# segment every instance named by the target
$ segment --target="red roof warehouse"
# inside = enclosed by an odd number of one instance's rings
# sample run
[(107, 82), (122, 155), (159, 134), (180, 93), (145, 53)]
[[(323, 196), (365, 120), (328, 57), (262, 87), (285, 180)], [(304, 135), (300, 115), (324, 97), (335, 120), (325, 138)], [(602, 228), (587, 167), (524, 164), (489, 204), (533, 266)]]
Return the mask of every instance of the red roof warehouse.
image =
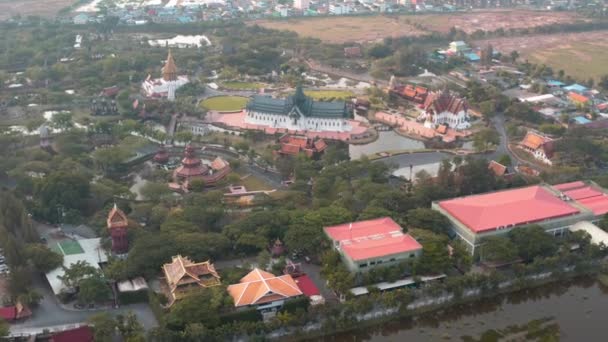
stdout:
[(411, 236), (402, 232), (402, 228), (389, 217), (350, 223), (324, 228), (326, 234), (333, 242), (334, 247), (341, 253), (348, 268), (352, 271), (356, 271), (381, 264), (402, 261), (403, 259), (410, 258), (417, 256), (422, 252), (422, 246)]
[(556, 234), (561, 234), (573, 224), (582, 220), (594, 220), (608, 211), (608, 197), (602, 188), (592, 182), (575, 182), (552, 186), (544, 184), (446, 200), (433, 203), (433, 209), (440, 211), (451, 221), (454, 232), (467, 243), (473, 252), (483, 237), (505, 233), (515, 228), (533, 224), (538, 224), (544, 227), (549, 232)]

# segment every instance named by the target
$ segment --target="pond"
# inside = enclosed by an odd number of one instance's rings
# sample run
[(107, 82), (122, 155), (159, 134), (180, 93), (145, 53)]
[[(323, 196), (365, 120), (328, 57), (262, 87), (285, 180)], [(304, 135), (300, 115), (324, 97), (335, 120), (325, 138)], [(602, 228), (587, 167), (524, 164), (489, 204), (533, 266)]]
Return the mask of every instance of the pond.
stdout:
[(379, 136), (377, 140), (369, 144), (361, 145), (349, 144), (349, 155), (352, 160), (358, 159), (364, 155), (371, 155), (380, 152), (395, 150), (412, 149), (410, 150), (425, 149), (424, 142), (401, 136), (393, 131), (385, 131), (379, 132)]
[[(550, 284), (535, 288), (455, 307), (438, 312), (420, 316), (414, 319), (400, 319), (360, 331), (355, 331), (324, 337), (323, 341), (341, 342), (350, 341), (370, 341), (374, 342), (397, 341), (475, 341), (496, 341), (488, 336), (496, 330), (503, 330), (512, 325), (522, 326), (536, 320), (546, 320), (558, 327), (559, 341), (606, 341), (605, 323), (608, 312), (608, 290), (592, 278), (580, 278), (575, 280)], [(522, 336), (519, 340), (524, 340)]]

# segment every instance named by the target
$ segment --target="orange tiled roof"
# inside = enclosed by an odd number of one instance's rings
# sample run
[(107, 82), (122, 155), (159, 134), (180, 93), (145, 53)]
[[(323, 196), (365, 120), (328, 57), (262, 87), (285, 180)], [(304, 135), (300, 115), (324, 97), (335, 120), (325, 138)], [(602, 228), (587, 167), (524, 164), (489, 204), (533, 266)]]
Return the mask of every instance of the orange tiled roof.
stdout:
[(239, 284), (235, 284), (228, 286), (227, 290), (232, 297), (236, 307), (251, 305), (256, 305), (299, 296), (303, 294), (293, 279), (290, 275), (275, 276), (272, 274), (256, 268), (251, 272), (241, 279)]
[(589, 98), (585, 96), (572, 92), (571, 91), (568, 95), (571, 100), (577, 102), (581, 103), (585, 103), (589, 101)]
[(111, 211), (109, 213), (107, 220), (107, 226), (109, 229), (118, 228), (126, 228), (128, 225), (128, 220), (126, 214), (120, 209), (115, 204)]
[(489, 163), (488, 169), (492, 171), (496, 176), (500, 177), (505, 175), (506, 173), (507, 167), (504, 165), (493, 160)]
[(538, 149), (548, 141), (548, 139), (536, 133), (532, 132), (528, 132), (521, 143), (524, 146), (533, 150), (537, 150)]
[(211, 164), (211, 168), (216, 171), (218, 171), (223, 169), (229, 166), (229, 163), (218, 156), (215, 159)]
[(439, 125), (436, 129), (437, 133), (442, 134), (446, 134), (447, 132), (447, 125)]

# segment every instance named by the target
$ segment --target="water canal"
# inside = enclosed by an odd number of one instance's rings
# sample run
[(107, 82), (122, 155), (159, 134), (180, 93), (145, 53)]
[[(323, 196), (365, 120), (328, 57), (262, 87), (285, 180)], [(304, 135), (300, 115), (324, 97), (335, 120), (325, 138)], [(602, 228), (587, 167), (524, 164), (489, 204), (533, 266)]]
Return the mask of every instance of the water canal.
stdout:
[[(560, 341), (590, 342), (607, 340), (605, 328), (608, 315), (608, 289), (599, 284), (594, 278), (580, 278), (575, 280), (546, 285), (464, 305), (457, 306), (439, 312), (427, 314), (414, 319), (400, 319), (360, 331), (348, 332), (326, 337), (320, 340), (330, 342), (363, 341), (380, 342), (401, 341), (495, 341), (496, 331), (514, 331), (509, 326), (524, 326), (535, 320), (544, 320), (555, 327), (553, 333), (558, 334)], [(507, 334), (510, 338), (500, 340), (523, 341), (527, 340), (523, 335), (516, 339), (511, 335)]]

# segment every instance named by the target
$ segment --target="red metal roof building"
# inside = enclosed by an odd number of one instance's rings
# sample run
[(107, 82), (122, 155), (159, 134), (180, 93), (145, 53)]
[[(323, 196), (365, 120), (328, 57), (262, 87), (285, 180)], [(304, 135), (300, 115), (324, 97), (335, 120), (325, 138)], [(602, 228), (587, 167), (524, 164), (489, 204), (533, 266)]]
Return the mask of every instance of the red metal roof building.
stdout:
[(53, 333), (53, 334), (49, 340), (49, 342), (94, 342), (94, 337), (92, 329), (88, 326), (82, 326), (77, 328), (60, 332)]
[(419, 256), (422, 252), (422, 246), (411, 236), (402, 232), (402, 228), (389, 217), (356, 222), (323, 228), (325, 233), (333, 243), (335, 249), (341, 253), (348, 269), (354, 272), (365, 271), (373, 267), (393, 264)]
[(16, 305), (4, 307), (0, 307), (0, 318), (8, 322), (13, 322), (28, 318), (32, 315), (31, 310), (27, 307), (18, 302)]
[(573, 224), (582, 220), (595, 220), (600, 216), (608, 212), (608, 197), (602, 188), (591, 182), (575, 182), (552, 186), (544, 184), (452, 199), (434, 202), (432, 207), (442, 213), (451, 221), (454, 232), (467, 243), (473, 253), (485, 237), (507, 234), (510, 230), (533, 224), (537, 224), (543, 227), (550, 233), (561, 235)]
[(298, 287), (302, 292), (305, 296), (309, 297), (317, 295), (321, 295), (319, 290), (312, 280), (307, 275), (303, 275), (296, 278), (294, 278), (294, 280)]

